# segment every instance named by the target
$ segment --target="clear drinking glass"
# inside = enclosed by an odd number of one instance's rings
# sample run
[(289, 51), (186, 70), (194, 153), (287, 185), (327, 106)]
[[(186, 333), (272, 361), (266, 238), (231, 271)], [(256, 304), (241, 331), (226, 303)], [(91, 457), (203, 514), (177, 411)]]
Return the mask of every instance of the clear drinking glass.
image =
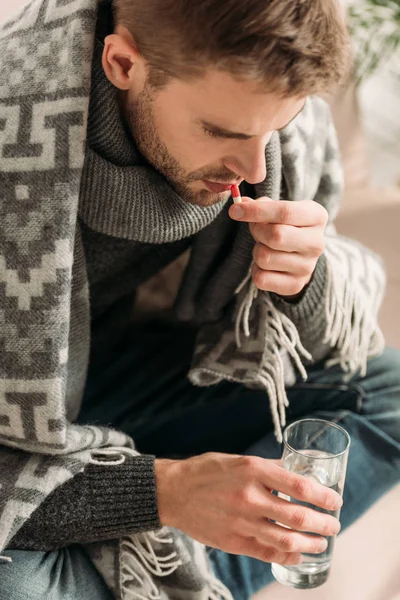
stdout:
[[(284, 447), (282, 458), (282, 466), (291, 471), (313, 479), (337, 492), (342, 496), (344, 485), (350, 441), (350, 435), (341, 427), (334, 423), (320, 419), (303, 419), (293, 423), (285, 429), (283, 436)], [(303, 562), (299, 565), (291, 565), (285, 566), (273, 563), (272, 572), (276, 580), (282, 584), (295, 588), (308, 589), (320, 586), (326, 581), (329, 575), (335, 537), (327, 537), (328, 547), (322, 554), (303, 554)], [(310, 507), (320, 512), (329, 513), (338, 519), (340, 511), (328, 511), (307, 503), (302, 502), (279, 492), (278, 496), (295, 503)]]

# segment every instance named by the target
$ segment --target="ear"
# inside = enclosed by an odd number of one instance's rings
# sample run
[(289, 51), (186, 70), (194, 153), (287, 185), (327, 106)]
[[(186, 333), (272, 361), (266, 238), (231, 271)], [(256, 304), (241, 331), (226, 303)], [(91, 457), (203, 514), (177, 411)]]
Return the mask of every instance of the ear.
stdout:
[(123, 25), (118, 25), (114, 33), (106, 37), (104, 41), (104, 49), (102, 57), (102, 66), (107, 77), (112, 84), (121, 90), (127, 90), (131, 88), (133, 77), (133, 72), (141, 67), (144, 60), (139, 51), (130, 32)]

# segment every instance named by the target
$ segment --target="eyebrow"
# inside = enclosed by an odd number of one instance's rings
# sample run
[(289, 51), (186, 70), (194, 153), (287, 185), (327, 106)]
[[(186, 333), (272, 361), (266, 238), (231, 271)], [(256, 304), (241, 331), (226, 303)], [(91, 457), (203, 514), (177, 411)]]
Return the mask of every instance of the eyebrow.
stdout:
[[(251, 139), (257, 136), (232, 131), (224, 128), (205, 120), (200, 119), (198, 122), (200, 125), (206, 128), (220, 136), (228, 139), (247, 140)], [(303, 110), (306, 104), (306, 100), (302, 107), (290, 121), (284, 126), (274, 131), (280, 131), (289, 125)]]

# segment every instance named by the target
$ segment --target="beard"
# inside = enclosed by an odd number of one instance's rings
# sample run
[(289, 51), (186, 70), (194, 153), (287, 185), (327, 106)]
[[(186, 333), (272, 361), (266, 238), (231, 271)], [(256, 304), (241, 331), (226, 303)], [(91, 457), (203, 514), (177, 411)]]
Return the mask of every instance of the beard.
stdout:
[(215, 193), (206, 189), (194, 190), (191, 186), (194, 182), (203, 180), (222, 181), (236, 179), (237, 176), (227, 171), (204, 169), (188, 173), (172, 155), (158, 133), (155, 123), (153, 107), (153, 101), (156, 91), (146, 82), (143, 89), (134, 101), (130, 101), (129, 106), (120, 102), (122, 113), (127, 126), (133, 136), (137, 148), (148, 163), (164, 177), (182, 199), (189, 203), (201, 206), (210, 206), (228, 199), (231, 192)]

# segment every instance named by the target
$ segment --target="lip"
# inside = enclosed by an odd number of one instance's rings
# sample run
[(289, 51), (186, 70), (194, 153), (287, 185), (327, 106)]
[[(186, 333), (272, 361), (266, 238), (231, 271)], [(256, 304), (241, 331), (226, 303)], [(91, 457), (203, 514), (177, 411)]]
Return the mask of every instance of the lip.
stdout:
[(215, 193), (221, 193), (227, 191), (231, 189), (232, 185), (236, 185), (236, 183), (224, 184), (213, 182), (207, 180), (203, 180), (207, 188), (211, 191)]

